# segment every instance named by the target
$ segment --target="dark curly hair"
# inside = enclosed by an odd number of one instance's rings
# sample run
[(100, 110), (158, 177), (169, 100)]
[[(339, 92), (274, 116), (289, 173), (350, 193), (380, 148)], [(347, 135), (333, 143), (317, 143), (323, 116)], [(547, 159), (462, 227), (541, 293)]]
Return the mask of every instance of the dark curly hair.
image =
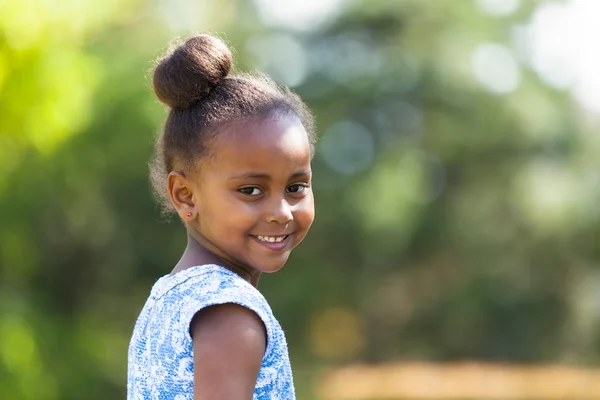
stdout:
[(312, 156), (316, 139), (313, 116), (301, 99), (289, 89), (278, 85), (265, 75), (240, 74), (233, 76), (228, 76), (233, 64), (231, 51), (222, 40), (207, 34), (201, 34), (188, 38), (181, 43), (172, 45), (162, 57), (158, 60), (153, 73), (153, 85), (156, 97), (170, 108), (164, 127), (155, 143), (155, 154), (151, 165), (150, 176), (153, 187), (161, 203), (164, 212), (169, 212), (173, 210), (167, 191), (167, 175), (176, 168), (186, 170), (194, 168), (199, 160), (207, 155), (207, 143), (226, 123), (253, 118), (271, 118), (280, 116), (293, 115), (299, 118), (308, 135)]

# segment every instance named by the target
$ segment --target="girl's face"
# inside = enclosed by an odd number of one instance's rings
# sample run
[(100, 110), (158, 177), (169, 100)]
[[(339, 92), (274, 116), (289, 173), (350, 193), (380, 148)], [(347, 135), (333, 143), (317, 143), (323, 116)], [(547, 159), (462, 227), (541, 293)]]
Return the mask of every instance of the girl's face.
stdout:
[(194, 220), (192, 227), (205, 247), (226, 261), (242, 267), (248, 267), (261, 272), (275, 272), (285, 264), (291, 252), (304, 238), (314, 220), (314, 202), (311, 186), (310, 148), (306, 131), (298, 119), (289, 117), (275, 119), (246, 121), (233, 124), (219, 133), (209, 144), (208, 155), (200, 164), (195, 175), (191, 180), (194, 210), (198, 218)]

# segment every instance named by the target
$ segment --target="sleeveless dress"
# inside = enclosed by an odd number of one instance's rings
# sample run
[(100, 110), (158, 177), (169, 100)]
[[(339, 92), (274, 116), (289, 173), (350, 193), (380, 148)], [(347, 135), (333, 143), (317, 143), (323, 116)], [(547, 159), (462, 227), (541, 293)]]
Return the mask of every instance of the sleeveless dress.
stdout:
[(203, 308), (213, 305), (228, 303), (235, 303), (254, 311), (262, 320), (266, 328), (267, 344), (253, 395), (254, 400), (280, 400), (295, 399), (293, 380), (285, 335), (266, 300), (256, 288), (236, 274), (219, 265), (203, 265), (190, 268), (175, 274), (162, 277), (155, 284), (136, 322), (128, 352), (128, 369), (127, 400), (193, 400), (194, 379), (192, 339), (189, 332), (190, 323), (194, 315)]

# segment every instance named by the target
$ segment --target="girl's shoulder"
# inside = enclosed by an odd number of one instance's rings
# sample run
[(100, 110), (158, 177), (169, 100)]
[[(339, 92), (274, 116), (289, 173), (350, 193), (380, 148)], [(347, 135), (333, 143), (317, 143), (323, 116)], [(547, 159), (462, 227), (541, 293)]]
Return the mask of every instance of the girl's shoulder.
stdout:
[(175, 274), (165, 275), (158, 280), (153, 287), (150, 296), (157, 300), (165, 296), (169, 296), (181, 294), (208, 294), (231, 288), (241, 289), (245, 291), (255, 292), (260, 295), (260, 292), (238, 275), (224, 267), (214, 264), (206, 264), (188, 268)]
[(190, 320), (197, 311), (209, 306), (228, 303), (235, 303), (250, 309), (257, 313), (267, 326), (273, 318), (272, 310), (262, 294), (248, 282), (235, 273), (219, 265), (210, 264), (192, 267), (173, 275), (167, 275), (159, 279), (153, 287), (150, 296), (151, 301), (162, 308), (176, 309), (180, 312), (184, 320)]

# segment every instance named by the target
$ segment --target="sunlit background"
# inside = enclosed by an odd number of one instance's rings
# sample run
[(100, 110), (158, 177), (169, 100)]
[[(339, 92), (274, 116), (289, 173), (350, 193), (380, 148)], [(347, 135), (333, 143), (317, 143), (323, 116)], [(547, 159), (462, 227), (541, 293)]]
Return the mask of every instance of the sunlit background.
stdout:
[(147, 168), (153, 141), (167, 112), (152, 94), (148, 79), (152, 63), (174, 37), (207, 30), (224, 38), (233, 48), (237, 71), (262, 71), (298, 92), (316, 114), (320, 142), (313, 164), (318, 215), (312, 231), (281, 272), (261, 278), (260, 287), (286, 331), (299, 400), (390, 399), (600, 399), (600, 22), (600, 0), (469, 0), (0, 0), (0, 399), (41, 400), (121, 399), (125, 397), (127, 348), (134, 322), (154, 282), (172, 269), (186, 242), (181, 223), (162, 219), (148, 183)]

